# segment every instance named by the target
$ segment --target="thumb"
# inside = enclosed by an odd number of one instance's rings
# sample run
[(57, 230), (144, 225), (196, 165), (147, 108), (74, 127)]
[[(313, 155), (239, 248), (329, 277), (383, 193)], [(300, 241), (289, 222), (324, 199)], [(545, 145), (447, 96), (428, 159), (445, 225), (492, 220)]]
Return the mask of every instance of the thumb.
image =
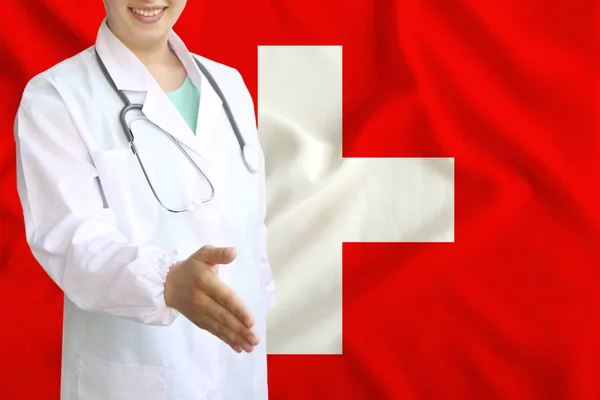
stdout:
[(205, 245), (193, 254), (192, 257), (196, 260), (204, 263), (209, 265), (224, 264), (228, 264), (232, 262), (236, 257), (236, 252), (234, 248), (230, 247), (217, 247), (210, 245)]

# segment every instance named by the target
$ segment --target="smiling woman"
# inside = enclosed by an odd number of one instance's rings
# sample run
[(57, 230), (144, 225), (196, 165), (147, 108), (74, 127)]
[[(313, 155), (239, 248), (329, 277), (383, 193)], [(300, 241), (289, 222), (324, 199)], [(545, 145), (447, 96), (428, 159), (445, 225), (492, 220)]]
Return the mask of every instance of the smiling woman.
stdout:
[(167, 40), (167, 36), (185, 8), (187, 0), (163, 0), (159, 1), (137, 0), (104, 0), (107, 14), (107, 22), (114, 34), (129, 47), (142, 48), (154, 47)]
[[(161, 400), (202, 398), (266, 400), (266, 314), (273, 302), (274, 284), (266, 252), (264, 157), (258, 141), (252, 100), (238, 71), (189, 52), (182, 40), (172, 29), (186, 5), (186, 0), (145, 1), (105, 0), (106, 20), (101, 24), (95, 45), (32, 78), (25, 88), (16, 120), (17, 180), (29, 245), (37, 261), (65, 293), (61, 400)], [(247, 169), (239, 149), (246, 155), (246, 144), (256, 150), (256, 170)], [(221, 270), (219, 264), (231, 264)]]
[(106, 22), (111, 31), (145, 66), (154, 79), (165, 92), (171, 92), (177, 90), (185, 81), (187, 73), (179, 57), (171, 51), (168, 45), (168, 37), (169, 33), (185, 8), (187, 0), (168, 0), (157, 2), (149, 1), (105, 0), (105, 6), (107, 15)]

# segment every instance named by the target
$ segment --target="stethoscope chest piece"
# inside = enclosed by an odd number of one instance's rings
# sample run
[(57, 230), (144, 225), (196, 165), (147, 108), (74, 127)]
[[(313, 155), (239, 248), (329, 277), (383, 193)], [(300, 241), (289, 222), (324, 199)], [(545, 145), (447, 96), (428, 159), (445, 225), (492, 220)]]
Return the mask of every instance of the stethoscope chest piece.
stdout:
[(244, 145), (242, 153), (243, 153), (243, 158), (246, 165), (249, 170), (254, 173), (259, 171), (260, 167), (260, 158), (258, 153), (252, 146), (248, 145)]

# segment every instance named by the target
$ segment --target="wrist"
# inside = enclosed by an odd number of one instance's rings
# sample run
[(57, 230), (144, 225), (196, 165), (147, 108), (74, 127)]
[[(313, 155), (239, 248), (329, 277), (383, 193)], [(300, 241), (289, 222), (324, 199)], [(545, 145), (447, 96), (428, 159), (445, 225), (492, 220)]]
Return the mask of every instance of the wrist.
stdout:
[(171, 308), (176, 309), (175, 295), (174, 284), (175, 280), (173, 275), (176, 274), (177, 267), (179, 266), (180, 262), (176, 262), (170, 266), (167, 273), (164, 285), (164, 298), (166, 306)]

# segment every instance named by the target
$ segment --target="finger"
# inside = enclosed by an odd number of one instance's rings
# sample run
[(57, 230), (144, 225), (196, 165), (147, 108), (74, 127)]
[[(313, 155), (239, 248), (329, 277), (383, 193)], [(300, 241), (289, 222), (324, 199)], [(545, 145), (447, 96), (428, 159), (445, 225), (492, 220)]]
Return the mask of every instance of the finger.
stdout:
[[(227, 344), (235, 351), (239, 353), (244, 349), (239, 343), (243, 341), (225, 330), (225, 328), (220, 325), (217, 320), (204, 312), (196, 312), (190, 319), (196, 326), (205, 331), (208, 332), (217, 337), (222, 341)], [(208, 302), (213, 302), (209, 298)]]
[(233, 290), (224, 284), (217, 278), (215, 278), (215, 284), (209, 286), (205, 293), (212, 298), (215, 302), (227, 310), (244, 325), (250, 329), (254, 324), (254, 319), (250, 310), (245, 306), (240, 298), (235, 294)]
[(216, 318), (210, 317), (212, 316), (207, 316), (206, 323), (209, 328), (208, 330), (223, 341), (232, 347), (235, 351), (242, 350), (242, 349), (248, 353), (254, 350), (255, 345), (250, 343), (241, 335), (233, 330), (225, 324), (220, 321)]
[(205, 245), (193, 254), (192, 257), (196, 260), (204, 263), (209, 265), (222, 264), (228, 264), (232, 262), (236, 257), (236, 252), (234, 248), (228, 247), (217, 247), (210, 245)]
[(219, 329), (228, 332), (236, 337), (238, 341), (235, 343), (242, 345), (249, 345), (254, 346), (258, 345), (260, 338), (255, 330), (246, 326), (240, 321), (229, 311), (216, 302), (212, 302), (206, 305), (202, 311), (207, 317), (215, 321), (220, 325)]
[(212, 334), (223, 342), (231, 347), (235, 352), (240, 353), (244, 350), (242, 347), (236, 344), (231, 342), (225, 335), (220, 333), (213, 328), (214, 327), (207, 326), (207, 327), (206, 331)]

